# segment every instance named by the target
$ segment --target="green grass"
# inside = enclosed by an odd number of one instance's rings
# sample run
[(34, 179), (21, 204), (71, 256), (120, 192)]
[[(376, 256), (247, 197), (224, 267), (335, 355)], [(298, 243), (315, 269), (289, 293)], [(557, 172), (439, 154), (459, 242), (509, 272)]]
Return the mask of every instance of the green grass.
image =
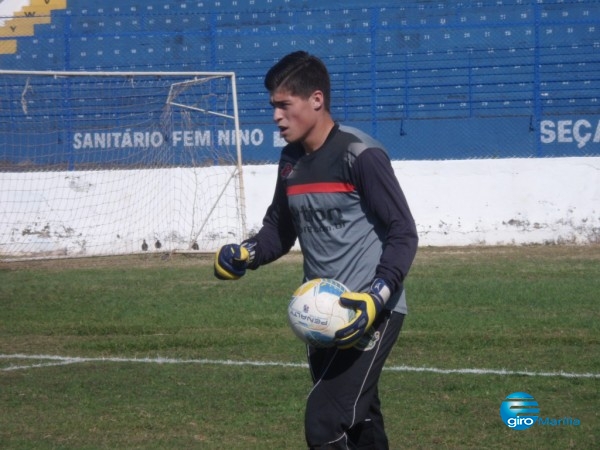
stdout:
[[(0, 264), (0, 355), (49, 355), (91, 358), (86, 362), (52, 365), (61, 361), (0, 358), (0, 449), (264, 449), (303, 449), (303, 413), (310, 382), (304, 363), (304, 349), (288, 329), (285, 316), (287, 300), (302, 278), (300, 258), (289, 256), (236, 282), (218, 282), (212, 275), (211, 259), (178, 255), (168, 258), (148, 255), (129, 257)], [(536, 246), (531, 247), (421, 248), (406, 285), (410, 310), (399, 341), (390, 358), (380, 386), (391, 448), (503, 449), (507, 448), (584, 449), (599, 448), (600, 358), (600, 247)], [(527, 391), (539, 401), (542, 417), (580, 419), (580, 427), (535, 426), (522, 432), (509, 429), (499, 418), (499, 405), (509, 393)], [(224, 361), (291, 364), (235, 365)], [(463, 373), (460, 369), (483, 369), (484, 373)], [(159, 363), (157, 358), (171, 358), (171, 362)], [(400, 368), (427, 368), (418, 372)]]

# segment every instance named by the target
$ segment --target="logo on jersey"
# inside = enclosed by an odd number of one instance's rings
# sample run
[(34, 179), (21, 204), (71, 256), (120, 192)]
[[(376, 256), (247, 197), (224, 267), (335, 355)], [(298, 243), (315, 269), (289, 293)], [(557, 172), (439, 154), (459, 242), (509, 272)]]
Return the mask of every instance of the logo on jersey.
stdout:
[(288, 162), (281, 168), (280, 175), (283, 179), (285, 179), (290, 175), (293, 170), (293, 166), (292, 164)]
[(327, 209), (315, 208), (303, 205), (299, 208), (290, 205), (290, 210), (297, 226), (297, 233), (301, 234), (306, 232), (310, 233), (329, 232), (336, 230), (343, 229), (349, 221), (344, 219), (341, 208), (331, 208)]

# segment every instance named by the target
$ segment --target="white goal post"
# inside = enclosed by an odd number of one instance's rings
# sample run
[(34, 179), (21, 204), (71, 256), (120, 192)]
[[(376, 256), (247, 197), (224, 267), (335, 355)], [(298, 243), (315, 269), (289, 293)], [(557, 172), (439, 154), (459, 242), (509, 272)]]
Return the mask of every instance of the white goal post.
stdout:
[(235, 72), (97, 72), (0, 70), (0, 259), (96, 256), (152, 252), (211, 252), (227, 242), (238, 242), (246, 237), (245, 210), (240, 127)]

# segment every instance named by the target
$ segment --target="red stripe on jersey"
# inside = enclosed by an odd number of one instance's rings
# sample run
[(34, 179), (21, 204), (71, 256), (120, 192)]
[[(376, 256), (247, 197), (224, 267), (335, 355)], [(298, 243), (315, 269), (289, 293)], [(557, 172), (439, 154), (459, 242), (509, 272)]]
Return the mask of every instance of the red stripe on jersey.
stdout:
[(337, 182), (321, 182), (319, 183), (312, 183), (288, 186), (286, 191), (288, 196), (313, 193), (343, 193), (352, 192), (355, 190), (354, 185), (349, 183)]

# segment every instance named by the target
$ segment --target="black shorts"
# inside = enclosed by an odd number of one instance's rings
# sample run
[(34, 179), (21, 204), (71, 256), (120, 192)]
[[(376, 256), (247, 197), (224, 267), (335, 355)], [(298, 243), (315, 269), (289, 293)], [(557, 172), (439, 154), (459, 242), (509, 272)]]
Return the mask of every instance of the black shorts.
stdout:
[(319, 349), (308, 346), (308, 360), (314, 385), (308, 397), (305, 415), (305, 434), (308, 446), (315, 449), (388, 449), (388, 444), (381, 412), (378, 390), (378, 383), (383, 366), (399, 335), (404, 319), (404, 314), (384, 310), (364, 337), (357, 345), (347, 350), (332, 349)]

